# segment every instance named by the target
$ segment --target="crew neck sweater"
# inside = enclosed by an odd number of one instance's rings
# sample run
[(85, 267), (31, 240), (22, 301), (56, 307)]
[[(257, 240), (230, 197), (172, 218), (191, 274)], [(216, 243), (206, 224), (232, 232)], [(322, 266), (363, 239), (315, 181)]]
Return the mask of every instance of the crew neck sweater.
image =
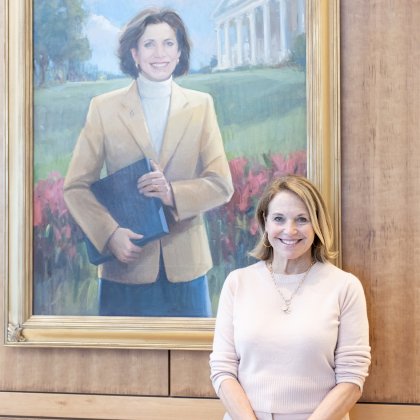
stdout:
[[(362, 285), (354, 275), (345, 272), (331, 264), (318, 262), (312, 267), (290, 305), (291, 312), (287, 314), (282, 311), (283, 301), (264, 262), (260, 261), (248, 267), (235, 270), (228, 275), (221, 292), (214, 337), (213, 351), (210, 356), (211, 378), (217, 394), (224, 379), (235, 377), (243, 388), (255, 412), (272, 413), (275, 419), (307, 419), (328, 393), (337, 383), (346, 382), (357, 384), (362, 390), (370, 362), (370, 350), (368, 338), (368, 324), (365, 299)], [(281, 276), (284, 281), (280, 286), (285, 297), (289, 297), (300, 281), (301, 275)]]
[(172, 77), (164, 81), (151, 81), (139, 73), (137, 80), (138, 89), (147, 126), (152, 144), (157, 154), (159, 155), (161, 150), (169, 113), (170, 100), (172, 81)]

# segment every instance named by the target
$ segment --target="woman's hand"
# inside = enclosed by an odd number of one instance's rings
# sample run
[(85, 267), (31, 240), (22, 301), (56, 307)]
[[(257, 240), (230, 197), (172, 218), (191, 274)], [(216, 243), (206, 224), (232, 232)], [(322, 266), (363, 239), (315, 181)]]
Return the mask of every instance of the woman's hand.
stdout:
[(258, 420), (255, 414), (248, 398), (239, 382), (234, 378), (226, 378), (221, 384), (219, 394), (220, 399), (227, 411), (233, 420)]
[(139, 192), (147, 197), (152, 197), (159, 198), (163, 204), (167, 206), (174, 207), (174, 200), (171, 186), (160, 168), (154, 161), (151, 161), (153, 171), (143, 175), (143, 176), (138, 179), (137, 186)]
[(114, 233), (111, 236), (108, 242), (108, 248), (117, 259), (121, 262), (126, 263), (130, 263), (136, 261), (141, 254), (142, 248), (134, 244), (130, 239), (139, 239), (143, 238), (143, 235), (135, 233), (129, 229), (118, 227)]
[(354, 406), (361, 396), (361, 391), (358, 385), (351, 383), (347, 383), (343, 382), (336, 385), (324, 398), (316, 409), (307, 420), (338, 420), (343, 418)]

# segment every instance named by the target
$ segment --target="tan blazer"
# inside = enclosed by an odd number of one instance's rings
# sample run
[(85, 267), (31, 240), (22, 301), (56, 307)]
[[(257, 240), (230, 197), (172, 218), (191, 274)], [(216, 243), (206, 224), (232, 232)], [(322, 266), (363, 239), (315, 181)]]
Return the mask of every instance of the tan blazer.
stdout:
[(129, 87), (101, 95), (92, 99), (85, 124), (75, 147), (64, 185), (64, 196), (70, 212), (85, 233), (99, 250), (105, 251), (108, 240), (117, 227), (117, 223), (95, 199), (88, 187), (99, 178), (104, 164), (108, 175), (144, 157), (151, 158), (159, 164), (172, 187), (176, 206), (169, 219), (170, 234), (158, 241), (154, 241), (144, 246), (141, 258), (134, 263), (124, 264), (114, 260), (99, 267), (99, 277), (125, 283), (154, 283), (158, 273), (161, 247), (168, 279), (173, 282), (189, 281), (206, 273), (213, 266), (202, 213), (229, 201), (233, 193), (231, 177), (211, 96), (205, 93), (182, 88), (173, 82), (169, 115), (161, 152), (158, 157), (151, 143), (135, 81)]

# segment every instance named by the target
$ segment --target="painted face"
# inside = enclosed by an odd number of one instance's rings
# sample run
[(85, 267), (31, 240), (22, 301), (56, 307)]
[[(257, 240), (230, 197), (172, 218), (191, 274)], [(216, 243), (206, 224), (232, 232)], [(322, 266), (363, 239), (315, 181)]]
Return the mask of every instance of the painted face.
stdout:
[(139, 39), (137, 48), (131, 49), (132, 56), (136, 64), (140, 66), (141, 72), (147, 79), (154, 81), (163, 81), (168, 79), (172, 74), (178, 62), (181, 53), (179, 50), (175, 32), (167, 23), (160, 23), (148, 25), (143, 35)]
[(275, 195), (269, 204), (265, 227), (269, 241), (273, 248), (274, 255), (274, 259), (287, 260), (294, 260), (296, 263), (301, 260), (311, 260), (311, 248), (314, 241), (315, 235), (308, 210), (304, 202), (295, 194), (287, 190), (282, 191)]

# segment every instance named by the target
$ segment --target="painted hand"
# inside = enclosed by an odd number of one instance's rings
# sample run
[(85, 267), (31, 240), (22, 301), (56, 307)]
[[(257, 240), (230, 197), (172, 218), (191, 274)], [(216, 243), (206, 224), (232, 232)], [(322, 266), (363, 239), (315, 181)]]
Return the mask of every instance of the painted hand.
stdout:
[(143, 238), (143, 235), (137, 234), (129, 229), (119, 227), (111, 236), (108, 242), (108, 248), (119, 261), (125, 263), (130, 263), (136, 261), (139, 257), (142, 251), (141, 247), (135, 245), (130, 239), (139, 239)]
[(143, 194), (147, 197), (152, 197), (159, 198), (164, 205), (174, 207), (174, 201), (172, 189), (170, 184), (163, 173), (158, 164), (151, 160), (153, 171), (146, 174), (139, 178), (137, 184), (138, 191)]

